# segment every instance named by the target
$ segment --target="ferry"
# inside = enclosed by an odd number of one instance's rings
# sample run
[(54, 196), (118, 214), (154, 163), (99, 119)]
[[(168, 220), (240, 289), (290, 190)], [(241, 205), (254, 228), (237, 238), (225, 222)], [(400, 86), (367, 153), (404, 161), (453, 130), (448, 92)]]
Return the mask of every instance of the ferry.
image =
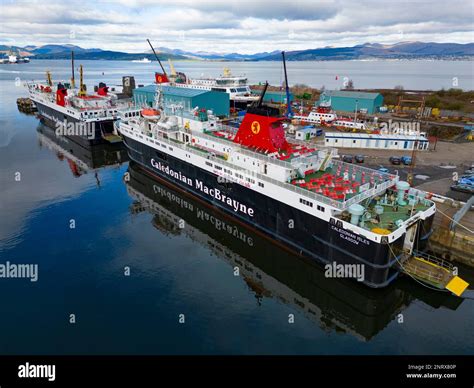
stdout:
[(137, 60), (132, 60), (133, 63), (151, 63), (151, 60), (145, 57), (144, 58)]
[(437, 207), (428, 193), (415, 189), (395, 175), (339, 161), (336, 149), (309, 146), (286, 138), (283, 123), (288, 119), (280, 117), (279, 110), (262, 104), (266, 86), (257, 103), (248, 109), (239, 128), (229, 127), (219, 122), (210, 112), (200, 108), (187, 112), (174, 112), (173, 107), (163, 105), (159, 87), (155, 100), (153, 115), (143, 114), (142, 109), (135, 107), (120, 112), (120, 119), (114, 125), (123, 138), (131, 160), (139, 164), (156, 177), (185, 191), (248, 224), (301, 254), (324, 263), (361, 266), (365, 268), (364, 284), (371, 287), (385, 287), (399, 275), (397, 263), (414, 250), (424, 250)]
[(331, 122), (331, 126), (335, 127), (339, 129), (345, 129), (362, 130), (366, 130), (368, 125), (364, 124), (366, 123), (358, 122), (350, 118), (339, 118)]
[(336, 120), (337, 120), (337, 116), (335, 112), (332, 111), (330, 105), (325, 105), (325, 103), (321, 103), (318, 107), (312, 109), (308, 115), (303, 115), (302, 110), (299, 115), (293, 115), (293, 119), (301, 121), (306, 123), (319, 124), (329, 124)]
[(189, 88), (221, 92), (229, 94), (229, 97), (232, 104), (246, 104), (258, 101), (258, 96), (253, 94), (248, 83), (248, 79), (244, 76), (233, 76), (229, 68), (225, 68), (223, 75), (216, 78), (187, 78), (185, 82), (175, 82), (173, 86), (184, 88)]
[(131, 100), (122, 98), (118, 94), (109, 92), (109, 87), (104, 83), (99, 83), (96, 93), (87, 93), (83, 80), (83, 69), (81, 64), (80, 69), (80, 85), (78, 89), (74, 86), (74, 76), (70, 82), (64, 81), (53, 83), (51, 73), (46, 72), (46, 82), (31, 81), (26, 83), (30, 99), (36, 106), (40, 120), (47, 125), (56, 129), (60, 129), (62, 133), (84, 146), (109, 142), (117, 142), (122, 140), (114, 132), (113, 122), (118, 118), (118, 109), (131, 106)]

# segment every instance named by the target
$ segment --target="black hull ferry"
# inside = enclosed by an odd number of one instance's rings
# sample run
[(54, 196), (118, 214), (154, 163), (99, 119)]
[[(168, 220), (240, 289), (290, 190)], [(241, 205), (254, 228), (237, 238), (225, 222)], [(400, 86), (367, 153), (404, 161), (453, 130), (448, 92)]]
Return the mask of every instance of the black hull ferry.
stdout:
[(53, 83), (51, 74), (46, 72), (46, 82), (26, 82), (30, 100), (37, 106), (37, 114), (42, 123), (54, 129), (58, 136), (66, 136), (84, 147), (101, 144), (121, 142), (121, 138), (114, 133), (114, 122), (117, 118), (119, 109), (123, 109), (131, 105), (131, 100), (115, 93), (110, 93), (107, 85), (101, 82), (96, 88), (96, 93), (86, 93), (86, 88), (83, 82), (83, 73), (81, 65), (80, 70), (80, 88), (75, 88), (74, 77), (69, 82), (63, 81)]
[(161, 179), (169, 182), (274, 238), (292, 250), (326, 264), (363, 267), (364, 278), (358, 280), (371, 287), (384, 287), (396, 278), (399, 272), (397, 264), (415, 249), (422, 251), (429, 235), (436, 208), (426, 193), (412, 188), (396, 176), (339, 161), (335, 149), (310, 147), (306, 144), (287, 140), (278, 111), (262, 105), (261, 101), (248, 110), (238, 130), (221, 124), (208, 111), (196, 109), (192, 112), (178, 112), (162, 105), (158, 86), (155, 111), (135, 109), (123, 111), (116, 126), (124, 140), (130, 158)]

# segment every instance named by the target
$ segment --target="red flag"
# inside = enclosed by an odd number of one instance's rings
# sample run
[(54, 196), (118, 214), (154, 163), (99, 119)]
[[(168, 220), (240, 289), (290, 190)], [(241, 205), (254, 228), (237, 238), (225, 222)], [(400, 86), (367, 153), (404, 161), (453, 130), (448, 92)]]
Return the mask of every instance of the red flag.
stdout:
[(169, 82), (168, 77), (164, 74), (156, 72), (155, 73), (155, 82), (158, 84), (164, 83), (168, 83)]

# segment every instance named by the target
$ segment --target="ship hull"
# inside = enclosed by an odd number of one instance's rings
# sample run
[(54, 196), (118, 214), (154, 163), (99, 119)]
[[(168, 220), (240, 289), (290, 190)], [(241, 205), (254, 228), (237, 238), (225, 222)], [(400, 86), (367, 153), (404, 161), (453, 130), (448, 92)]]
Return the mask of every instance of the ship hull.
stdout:
[[(108, 119), (106, 120), (99, 120), (92, 123), (95, 125), (89, 125), (92, 129), (91, 133), (79, 134), (68, 134), (67, 137), (82, 146), (87, 147), (100, 144), (108, 144), (107, 140), (103, 138), (102, 134), (109, 134), (113, 133), (114, 127), (113, 128), (114, 119)], [(77, 118), (67, 115), (41, 103), (35, 102), (37, 106), (38, 115), (42, 123), (56, 130), (58, 121), (62, 123), (66, 120), (69, 123), (75, 124), (81, 122)]]
[[(334, 218), (330, 222), (316, 217), (234, 182), (221, 182), (218, 176), (168, 154), (163, 153), (124, 135), (124, 142), (128, 150), (130, 159), (142, 166), (156, 177), (206, 202), (210, 205), (269, 235), (274, 239), (296, 252), (325, 264), (362, 265), (364, 269), (363, 283), (371, 287), (385, 287), (398, 276), (396, 267), (397, 259), (393, 253), (401, 253), (404, 236), (389, 244), (378, 243), (362, 238), (347, 230)], [(249, 215), (235, 210), (224, 202), (204, 192), (193, 185), (188, 184), (179, 177), (184, 176), (204, 186), (218, 190), (221, 194), (241, 200), (250, 208), (255, 209), (255, 214)], [(169, 171), (180, 172), (173, 175)]]

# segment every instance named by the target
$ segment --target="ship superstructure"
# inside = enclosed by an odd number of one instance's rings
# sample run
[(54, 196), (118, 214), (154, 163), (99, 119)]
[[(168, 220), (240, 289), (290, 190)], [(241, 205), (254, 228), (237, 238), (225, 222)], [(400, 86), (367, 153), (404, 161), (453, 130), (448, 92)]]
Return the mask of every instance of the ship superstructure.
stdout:
[(61, 81), (53, 83), (51, 74), (47, 71), (46, 82), (31, 81), (26, 83), (30, 99), (36, 104), (39, 117), (50, 127), (61, 130), (61, 132), (84, 145), (100, 144), (106, 142), (116, 142), (121, 140), (114, 133), (113, 122), (117, 119), (119, 110), (131, 106), (131, 99), (120, 99), (117, 94), (109, 92), (109, 87), (104, 83), (99, 83), (96, 93), (87, 93), (82, 80), (82, 65), (80, 69), (81, 77), (80, 85), (77, 89), (74, 84), (74, 78), (70, 81)]
[(173, 86), (185, 88), (189, 88), (222, 92), (229, 94), (230, 100), (236, 103), (250, 103), (258, 100), (258, 96), (253, 94), (248, 83), (248, 79), (244, 76), (233, 76), (229, 68), (225, 68), (223, 74), (215, 78), (187, 78), (185, 82), (177, 82), (173, 83)]
[(283, 120), (276, 109), (262, 105), (263, 93), (259, 102), (249, 109), (238, 129), (223, 125), (205, 110), (186, 111), (160, 105), (158, 95), (155, 112), (132, 109), (123, 111), (117, 127), (124, 139), (130, 158), (164, 179), (230, 213), (304, 254), (322, 261), (364, 265), (366, 277), (364, 281), (368, 286), (379, 287), (387, 285), (398, 273), (395, 266), (405, 253), (415, 249), (421, 249), (430, 231), (435, 206), (425, 193), (412, 188), (396, 176), (339, 161), (335, 149), (310, 147), (302, 143), (287, 140), (283, 128)]

